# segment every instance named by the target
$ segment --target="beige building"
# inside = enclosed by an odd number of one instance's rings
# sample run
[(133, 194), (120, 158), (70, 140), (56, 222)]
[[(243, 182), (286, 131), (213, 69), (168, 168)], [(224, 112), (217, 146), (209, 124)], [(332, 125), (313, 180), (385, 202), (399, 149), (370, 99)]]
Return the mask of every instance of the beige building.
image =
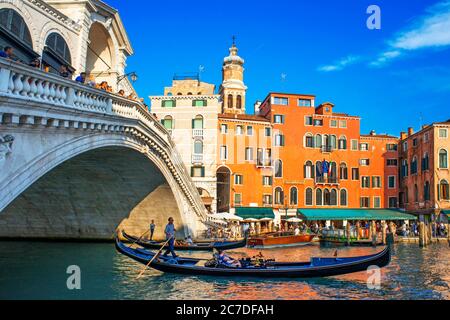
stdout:
[(434, 123), (428, 126), (424, 126), (419, 132), (414, 133), (413, 129), (409, 128), (408, 132), (402, 132), (399, 150), (400, 182), (400, 206), (405, 208), (408, 212), (428, 215), (433, 213), (436, 217), (440, 214), (450, 213), (450, 196), (449, 192), (450, 174), (450, 166), (448, 157), (450, 150), (450, 120), (443, 122)]
[(198, 76), (188, 76), (175, 76), (171, 87), (166, 87), (163, 96), (151, 96), (151, 112), (155, 114), (164, 126), (170, 132), (183, 161), (195, 184), (199, 190), (205, 205), (212, 212), (216, 211), (216, 171), (218, 115), (221, 109), (220, 96), (214, 94), (215, 86), (201, 81)]

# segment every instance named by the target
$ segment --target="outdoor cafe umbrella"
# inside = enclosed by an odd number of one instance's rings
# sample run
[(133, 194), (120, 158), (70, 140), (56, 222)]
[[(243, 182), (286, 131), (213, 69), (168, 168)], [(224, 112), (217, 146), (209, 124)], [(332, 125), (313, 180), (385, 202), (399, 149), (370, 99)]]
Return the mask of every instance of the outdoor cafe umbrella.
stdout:
[(294, 217), (287, 220), (287, 222), (293, 223), (297, 223), (302, 222), (302, 220), (298, 218)]

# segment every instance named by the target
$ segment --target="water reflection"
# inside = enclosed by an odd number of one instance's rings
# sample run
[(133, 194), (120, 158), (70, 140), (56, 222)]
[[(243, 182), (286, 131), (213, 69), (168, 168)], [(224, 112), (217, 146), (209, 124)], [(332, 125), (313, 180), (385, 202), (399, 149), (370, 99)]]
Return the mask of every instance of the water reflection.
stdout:
[[(444, 299), (450, 299), (450, 251), (447, 244), (437, 244), (424, 249), (412, 244), (400, 244), (395, 246), (391, 264), (382, 271), (381, 290), (368, 290), (366, 272), (321, 279), (262, 279), (240, 278), (190, 277), (162, 273), (148, 268), (143, 278), (135, 280), (143, 265), (115, 252), (112, 244), (64, 244), (13, 242), (0, 242), (0, 299)], [(268, 258), (274, 258), (280, 261), (306, 261), (312, 256), (332, 256), (336, 249), (313, 245), (308, 247), (264, 250), (263, 254)], [(65, 286), (67, 275), (64, 270), (71, 264), (80, 265), (82, 272), (82, 291), (68, 291)], [(382, 248), (342, 248), (338, 249), (339, 256), (351, 256), (373, 254)], [(255, 256), (260, 250), (251, 249), (237, 249), (231, 253), (234, 257)], [(212, 254), (195, 252), (182, 254), (208, 259)]]

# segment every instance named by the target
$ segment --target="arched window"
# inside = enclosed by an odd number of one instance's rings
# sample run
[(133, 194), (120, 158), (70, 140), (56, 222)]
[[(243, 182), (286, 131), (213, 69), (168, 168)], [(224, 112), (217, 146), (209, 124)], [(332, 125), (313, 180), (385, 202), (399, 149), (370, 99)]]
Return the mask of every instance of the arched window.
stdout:
[(32, 41), (30, 32), (24, 20), (19, 13), (12, 9), (7, 8), (5, 9), (0, 9), (0, 25), (3, 26), (6, 31), (12, 34), (21, 41), (29, 47), (32, 48)]
[(425, 153), (423, 158), (422, 161), (422, 171), (430, 170), (429, 169), (429, 157), (428, 153)]
[(448, 155), (447, 150), (443, 149), (442, 148), (439, 152), (439, 168), (444, 169), (448, 168)]
[(241, 95), (238, 95), (236, 99), (236, 107), (237, 109), (241, 109), (242, 107), (242, 99)]
[(163, 126), (168, 130), (172, 130), (173, 128), (173, 118), (170, 116), (165, 116), (164, 119), (161, 120)]
[(182, 96), (183, 94), (180, 92), (177, 93), (178, 96)]
[(202, 95), (202, 92), (198, 92), (197, 95)]
[(411, 162), (411, 174), (417, 174), (418, 172), (418, 161), (416, 156), (414, 156)]
[(307, 133), (305, 136), (305, 147), (312, 148), (314, 148), (314, 138), (312, 134), (311, 133)]
[(331, 162), (329, 163), (330, 169), (331, 174), (329, 176), (330, 180), (332, 183), (336, 183), (337, 181), (337, 166), (336, 162)]
[(322, 136), (319, 134), (318, 133), (315, 137), (315, 147), (318, 148), (322, 148)]
[(315, 169), (313, 163), (311, 161), (307, 161), (304, 166), (304, 178), (306, 179), (310, 179), (314, 178)]
[(275, 204), (279, 205), (283, 205), (284, 203), (284, 193), (282, 188), (281, 187), (277, 187), (275, 190)]
[(321, 189), (316, 189), (316, 206), (322, 206), (323, 204), (323, 196), (322, 196), (323, 194)]
[(317, 161), (315, 165), (316, 176), (316, 180), (317, 182), (321, 182), (323, 179), (323, 168), (322, 163), (321, 161)]
[(447, 180), (441, 180), (439, 186), (439, 200), (450, 200), (449, 188), (449, 184)]
[(337, 149), (337, 139), (335, 135), (331, 135), (329, 139), (330, 139), (330, 145), (328, 145), (332, 148), (330, 149), (333, 150)]
[(197, 115), (192, 121), (192, 129), (203, 129), (203, 116), (199, 115)]
[(330, 205), (333, 206), (337, 206), (337, 193), (336, 189), (332, 189), (330, 193)]
[(424, 186), (424, 199), (425, 201), (429, 201), (430, 199), (430, 183), (427, 181)]
[(341, 180), (347, 180), (348, 178), (348, 169), (346, 164), (345, 163), (341, 163), (340, 166), (340, 173), (339, 175)]
[(227, 104), (229, 109), (232, 109), (233, 107), (233, 95), (229, 94), (228, 97), (228, 104)]
[(277, 178), (281, 178), (283, 175), (283, 165), (282, 161), (278, 159), (278, 160), (275, 161), (275, 177)]
[(192, 92), (188, 92), (187, 95), (189, 96), (193, 95)]
[(313, 190), (311, 188), (307, 188), (305, 192), (305, 205), (308, 206), (312, 206), (313, 204)]
[(342, 206), (346, 206), (348, 205), (347, 196), (347, 190), (343, 189), (340, 192), (340, 205)]
[(290, 190), (290, 205), (295, 206), (298, 204), (298, 189), (296, 187), (292, 187)]
[(55, 53), (67, 63), (65, 64), (71, 64), (71, 54), (68, 47), (67, 43), (61, 35), (57, 33), (51, 33), (47, 38), (46, 43), (46, 47), (53, 51), (52, 53)]
[(196, 140), (194, 143), (194, 154), (200, 155), (198, 154), (203, 154), (203, 142), (200, 140)]
[(415, 203), (419, 202), (419, 193), (417, 184), (415, 184), (414, 187), (414, 202), (417, 202)]
[(329, 206), (331, 203), (330, 195), (330, 191), (328, 189), (324, 189), (323, 193), (324, 203), (325, 206)]
[(347, 140), (345, 136), (341, 136), (339, 139), (339, 143), (338, 148), (341, 150), (346, 150), (347, 148)]

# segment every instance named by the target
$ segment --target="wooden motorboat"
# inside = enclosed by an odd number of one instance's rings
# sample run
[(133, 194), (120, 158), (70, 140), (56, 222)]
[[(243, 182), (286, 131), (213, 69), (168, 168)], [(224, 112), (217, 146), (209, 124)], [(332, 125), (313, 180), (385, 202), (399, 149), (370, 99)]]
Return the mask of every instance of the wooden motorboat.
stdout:
[[(175, 251), (213, 251), (214, 249), (221, 250), (227, 250), (245, 247), (246, 245), (246, 239), (238, 241), (226, 241), (204, 242), (194, 242), (194, 245), (190, 245), (184, 242), (177, 242), (174, 246)], [(161, 242), (157, 241), (151, 241), (139, 238), (128, 234), (124, 231), (122, 231), (122, 234), (125, 239), (130, 242), (135, 243), (145, 248), (153, 249), (157, 250), (161, 248), (165, 241)], [(164, 246), (167, 247), (168, 245)]]
[(303, 245), (311, 243), (315, 236), (310, 234), (294, 235), (290, 233), (275, 233), (257, 237), (253, 237), (248, 240), (248, 247), (271, 247), (290, 246), (294, 246)]
[(246, 259), (241, 261), (241, 267), (230, 267), (219, 264), (214, 260), (210, 260), (190, 258), (183, 258), (179, 257), (175, 259), (170, 256), (166, 257), (160, 255), (151, 262), (156, 253), (141, 247), (136, 248), (130, 247), (116, 238), (116, 249), (121, 253), (139, 262), (150, 266), (155, 269), (163, 272), (192, 275), (225, 276), (253, 277), (276, 278), (307, 278), (324, 277), (340, 275), (357, 272), (365, 271), (371, 266), (384, 267), (390, 263), (391, 252), (389, 246), (376, 254), (356, 257), (330, 258), (312, 258), (306, 262), (276, 262), (272, 260), (261, 260), (253, 261)]

